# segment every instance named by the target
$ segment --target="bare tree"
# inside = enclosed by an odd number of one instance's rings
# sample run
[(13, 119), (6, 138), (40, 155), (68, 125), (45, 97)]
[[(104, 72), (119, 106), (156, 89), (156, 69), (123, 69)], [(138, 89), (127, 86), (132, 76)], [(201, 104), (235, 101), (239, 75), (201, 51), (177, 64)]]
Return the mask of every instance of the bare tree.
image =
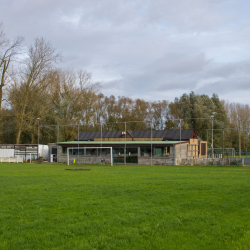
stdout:
[(5, 38), (5, 35), (3, 31), (2, 24), (1, 22), (0, 25), (0, 111), (2, 106), (3, 91), (3, 87), (6, 85), (7, 79), (8, 70), (11, 63), (17, 55), (19, 53), (20, 47), (24, 39), (23, 37), (19, 36), (11, 41)]
[[(30, 46), (27, 55), (27, 57), (24, 61), (24, 66), (20, 74), (19, 84), (22, 85), (22, 96), (21, 101), (19, 98), (19, 102), (13, 104), (18, 105), (15, 110), (17, 110), (15, 118), (16, 118), (16, 127), (17, 131), (16, 138), (16, 143), (19, 143), (21, 133), (26, 126), (27, 117), (31, 117), (32, 109), (28, 108), (29, 99), (30, 99), (32, 95), (36, 95), (43, 94), (48, 88), (51, 83), (50, 79), (54, 72), (54, 65), (60, 58), (60, 56), (55, 50), (50, 43), (46, 41), (42, 38), (36, 38), (33, 45)], [(36, 107), (39, 97), (34, 101), (33, 106)]]

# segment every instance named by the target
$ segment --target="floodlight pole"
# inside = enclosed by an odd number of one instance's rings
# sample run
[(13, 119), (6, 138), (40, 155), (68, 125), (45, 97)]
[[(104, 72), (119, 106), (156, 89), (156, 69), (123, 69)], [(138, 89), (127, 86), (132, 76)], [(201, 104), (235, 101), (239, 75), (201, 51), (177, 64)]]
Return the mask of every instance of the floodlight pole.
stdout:
[(125, 158), (124, 161), (126, 166), (126, 121), (125, 123), (125, 150), (124, 154)]
[(181, 158), (181, 118), (180, 120), (180, 160)]
[(213, 116), (212, 119), (212, 158), (214, 158), (213, 151)]
[(78, 165), (79, 163), (79, 123), (78, 125)]
[(214, 154), (213, 145), (213, 120), (215, 112), (212, 112), (211, 118), (212, 120), (212, 146), (211, 144), (212, 148), (212, 158), (214, 158)]
[(102, 122), (101, 124), (101, 148), (102, 146)]
[(59, 125), (56, 127), (58, 127), (58, 131), (57, 140), (57, 155), (56, 160), (57, 158), (57, 164), (58, 162), (58, 151), (59, 137)]
[(39, 157), (39, 124), (40, 118), (37, 118), (38, 122), (38, 140), (37, 153), (37, 161)]
[[(102, 160), (102, 122), (101, 124), (101, 143), (100, 156)], [(111, 149), (111, 151), (112, 151), (112, 150)], [(111, 165), (112, 165), (112, 164), (111, 163)]]
[(239, 158), (241, 158), (241, 142), (240, 129), (240, 120), (239, 122)]
[(152, 148), (152, 120), (151, 123), (151, 167), (152, 165), (152, 153), (153, 155)]
[(223, 159), (224, 157), (224, 126), (223, 128)]

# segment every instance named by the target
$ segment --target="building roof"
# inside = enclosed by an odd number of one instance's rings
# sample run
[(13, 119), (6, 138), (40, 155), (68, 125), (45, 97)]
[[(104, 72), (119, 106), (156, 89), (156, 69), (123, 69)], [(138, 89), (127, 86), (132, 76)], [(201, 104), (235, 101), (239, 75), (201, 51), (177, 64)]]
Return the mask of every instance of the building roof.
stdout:
[[(152, 130), (152, 138), (163, 138), (163, 141), (177, 141), (181, 139), (182, 141), (186, 141), (190, 139), (194, 132), (192, 129), (188, 129), (190, 130), (181, 130), (181, 134), (180, 135), (180, 130)], [(121, 138), (123, 135), (123, 131), (83, 131), (85, 132), (80, 132), (78, 136), (75, 139), (75, 141), (92, 141), (96, 138)], [(127, 130), (127, 134), (131, 136), (133, 138), (151, 138), (151, 130), (141, 130), (135, 131), (131, 130)]]
[[(74, 146), (79, 144), (79, 146), (84, 145), (95, 145), (95, 144), (100, 146), (101, 144), (104, 145), (124, 145), (125, 143), (125, 141), (78, 141), (70, 141), (66, 142), (60, 142), (57, 144), (64, 145), (70, 145)], [(156, 141), (152, 141), (152, 144), (155, 145), (172, 145), (180, 143), (180, 141)], [(126, 141), (126, 144), (129, 145), (150, 145), (151, 143), (151, 141)], [(181, 141), (183, 143), (185, 142), (186, 144), (186, 141)]]

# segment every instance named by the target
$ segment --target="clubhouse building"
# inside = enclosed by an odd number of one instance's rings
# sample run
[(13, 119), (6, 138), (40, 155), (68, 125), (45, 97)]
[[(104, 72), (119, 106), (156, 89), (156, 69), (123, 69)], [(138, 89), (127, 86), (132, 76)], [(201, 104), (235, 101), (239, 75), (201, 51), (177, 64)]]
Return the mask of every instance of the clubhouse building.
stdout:
[(126, 131), (106, 131), (80, 132), (74, 141), (60, 142), (49, 145), (50, 159), (51, 162), (65, 163), (69, 160), (71, 162), (91, 164), (105, 163), (110, 164), (111, 162), (111, 149), (112, 147), (113, 159), (113, 163), (126, 165), (130, 164), (147, 165), (175, 165), (176, 159), (199, 158), (207, 158), (207, 143), (196, 136), (194, 130), (144, 130), (136, 131), (128, 130)]

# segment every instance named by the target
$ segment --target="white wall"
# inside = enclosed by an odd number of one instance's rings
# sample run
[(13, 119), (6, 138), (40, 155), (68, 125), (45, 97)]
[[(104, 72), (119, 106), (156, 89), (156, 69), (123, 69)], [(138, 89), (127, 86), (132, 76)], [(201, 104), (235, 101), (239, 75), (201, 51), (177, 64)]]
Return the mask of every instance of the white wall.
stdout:
[(0, 157), (14, 157), (14, 149), (1, 149), (0, 147)]
[(39, 157), (43, 157), (44, 160), (49, 160), (49, 146), (47, 145), (39, 145)]

